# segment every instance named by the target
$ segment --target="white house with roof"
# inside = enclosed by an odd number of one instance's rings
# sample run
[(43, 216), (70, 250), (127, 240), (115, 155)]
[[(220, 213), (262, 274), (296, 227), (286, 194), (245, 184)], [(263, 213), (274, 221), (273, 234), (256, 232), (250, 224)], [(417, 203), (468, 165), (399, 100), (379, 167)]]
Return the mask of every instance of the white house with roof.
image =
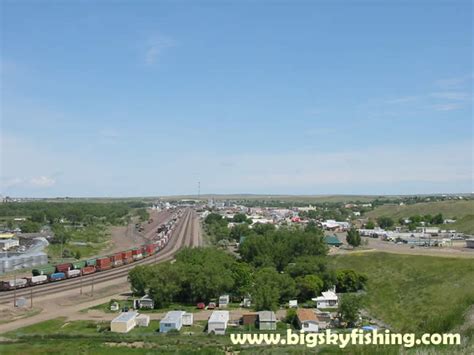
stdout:
[(208, 328), (207, 332), (217, 334), (224, 335), (226, 330), (229, 319), (229, 311), (213, 311), (208, 321)]
[(315, 301), (318, 309), (325, 308), (334, 308), (338, 307), (338, 297), (335, 292), (335, 288), (333, 288), (327, 291), (323, 292), (322, 291), (322, 295), (311, 299)]
[(136, 325), (136, 319), (138, 315), (138, 312), (132, 311), (128, 312), (124, 312), (122, 313), (111, 321), (111, 331), (114, 332), (122, 333), (126, 333), (133, 329)]
[(161, 333), (165, 333), (169, 331), (174, 329), (179, 330), (182, 328), (183, 322), (183, 317), (186, 312), (182, 311), (171, 311), (166, 314), (166, 315), (160, 322), (160, 331)]

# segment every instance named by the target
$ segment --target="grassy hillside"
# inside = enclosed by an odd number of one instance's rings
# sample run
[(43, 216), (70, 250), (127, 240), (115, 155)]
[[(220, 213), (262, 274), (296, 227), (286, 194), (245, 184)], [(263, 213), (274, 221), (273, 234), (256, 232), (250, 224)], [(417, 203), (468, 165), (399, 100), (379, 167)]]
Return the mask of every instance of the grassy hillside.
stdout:
[(465, 201), (461, 200), (455, 201), (444, 201), (434, 202), (418, 203), (411, 205), (383, 205), (374, 209), (374, 210), (367, 213), (366, 216), (372, 218), (376, 218), (382, 216), (388, 216), (394, 219), (405, 218), (415, 215), (425, 215), (429, 214), (434, 215), (440, 213), (442, 213), (445, 218), (450, 218), (454, 217), (461, 218), (468, 215), (472, 215), (474, 210), (474, 200)]
[[(407, 332), (445, 332), (456, 328), (464, 323), (464, 315), (467, 310), (474, 305), (474, 264), (471, 260), (378, 253), (360, 253), (356, 254), (335, 256), (331, 258), (331, 265), (336, 268), (352, 268), (368, 275), (367, 304), (372, 315), (388, 324), (396, 330)], [(474, 334), (474, 324), (470, 324), (469, 329), (464, 329), (464, 334)]]
[(449, 229), (454, 229), (460, 232), (468, 234), (474, 234), (474, 214), (470, 214), (463, 217), (459, 219), (454, 223), (453, 224), (449, 224)]

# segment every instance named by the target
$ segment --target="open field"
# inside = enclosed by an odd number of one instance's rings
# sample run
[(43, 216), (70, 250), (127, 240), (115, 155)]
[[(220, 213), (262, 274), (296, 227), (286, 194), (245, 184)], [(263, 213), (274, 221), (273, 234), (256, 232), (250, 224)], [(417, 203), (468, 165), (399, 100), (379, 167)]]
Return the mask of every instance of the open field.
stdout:
[(474, 266), (473, 260), (434, 257), (390, 254), (373, 252), (334, 256), (330, 258), (331, 265), (336, 269), (351, 268), (368, 276), (368, 283), (366, 301), (370, 313), (396, 330), (406, 332), (446, 332), (462, 328), (466, 335), (474, 333), (474, 324), (471, 320), (465, 323), (465, 313), (474, 311), (474, 284), (473, 280)]
[(369, 212), (364, 216), (371, 218), (376, 218), (382, 216), (387, 216), (397, 220), (400, 218), (407, 218), (416, 215), (428, 215), (426, 214), (434, 215), (441, 213), (444, 218), (451, 218), (455, 217), (460, 218), (464, 217), (468, 215), (473, 215), (474, 207), (474, 200), (466, 200), (468, 201), (458, 200), (455, 201), (452, 200), (448, 201), (442, 201), (418, 203), (411, 205), (383, 205), (374, 209), (375, 210)]

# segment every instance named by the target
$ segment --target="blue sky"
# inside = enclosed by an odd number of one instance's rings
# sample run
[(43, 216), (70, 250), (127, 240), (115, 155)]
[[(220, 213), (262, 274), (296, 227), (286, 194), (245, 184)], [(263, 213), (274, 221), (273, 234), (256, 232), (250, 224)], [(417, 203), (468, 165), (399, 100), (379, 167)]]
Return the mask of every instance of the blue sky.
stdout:
[(389, 194), (473, 192), (472, 59), (472, 3), (468, 1), (242, 1), (158, 2), (78, 1), (3, 1), (1, 21), (1, 193), (16, 196), (129, 196), (197, 193), (197, 181), (201, 182), (201, 193), (360, 194)]

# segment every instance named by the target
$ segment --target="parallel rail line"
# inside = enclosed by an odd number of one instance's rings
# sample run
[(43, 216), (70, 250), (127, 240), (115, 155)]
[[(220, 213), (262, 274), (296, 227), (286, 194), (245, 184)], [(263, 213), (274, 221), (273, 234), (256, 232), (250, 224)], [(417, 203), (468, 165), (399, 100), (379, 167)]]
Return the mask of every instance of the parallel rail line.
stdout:
[[(128, 275), (129, 270), (138, 265), (144, 265), (171, 260), (176, 252), (183, 246), (195, 246), (193, 231), (194, 231), (194, 212), (191, 210), (186, 210), (177, 225), (167, 245), (160, 251), (156, 254), (129, 264), (117, 267), (110, 270), (100, 272), (75, 278), (64, 280), (57, 283), (51, 283), (34, 286), (24, 289), (20, 289), (16, 291), (16, 297), (28, 297), (32, 294), (36, 297), (86, 287), (93, 284), (97, 285), (104, 282), (122, 278)], [(4, 291), (0, 296), (0, 303), (7, 303), (13, 301), (14, 291)]]

